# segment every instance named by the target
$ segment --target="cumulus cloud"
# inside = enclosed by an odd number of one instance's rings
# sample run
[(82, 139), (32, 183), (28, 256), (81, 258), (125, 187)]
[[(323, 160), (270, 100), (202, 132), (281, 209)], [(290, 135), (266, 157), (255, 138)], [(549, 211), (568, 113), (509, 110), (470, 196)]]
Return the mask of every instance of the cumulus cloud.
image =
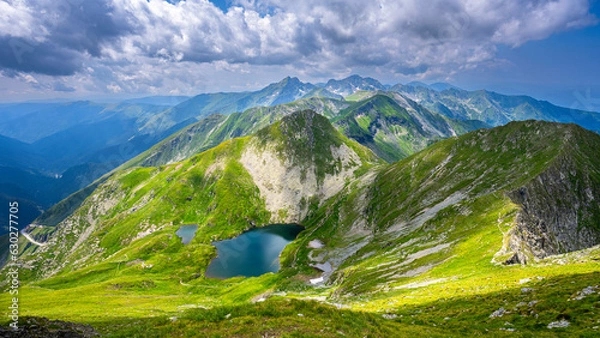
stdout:
[(11, 0), (0, 3), (0, 68), (33, 73), (62, 76), (71, 75), (79, 71), (90, 58), (102, 58), (101, 50), (105, 46), (112, 48), (119, 48), (117, 40), (129, 34), (136, 34), (126, 17), (115, 16), (115, 5), (109, 2), (95, 1), (69, 0), (50, 1), (46, 0), (26, 1)]
[(334, 76), (365, 68), (382, 69), (402, 75), (431, 76), (437, 74), (449, 74), (493, 61), (499, 45), (517, 47), (529, 41), (543, 39), (555, 33), (596, 24), (597, 18), (590, 13), (589, 0), (446, 0), (418, 1), (307, 0), (301, 1), (273, 0), (243, 0), (225, 1), (231, 6), (225, 11), (206, 0), (170, 1), (148, 0), (106, 0), (102, 1), (60, 0), (0, 1), (0, 69), (6, 77), (22, 72), (40, 77), (66, 76), (82, 88), (92, 91), (94, 87), (107, 92), (159, 91), (167, 85), (177, 85), (197, 89), (200, 80), (211, 81), (204, 75), (189, 76), (190, 69), (199, 73), (232, 72), (266, 72), (266, 68), (284, 70), (313, 77)]

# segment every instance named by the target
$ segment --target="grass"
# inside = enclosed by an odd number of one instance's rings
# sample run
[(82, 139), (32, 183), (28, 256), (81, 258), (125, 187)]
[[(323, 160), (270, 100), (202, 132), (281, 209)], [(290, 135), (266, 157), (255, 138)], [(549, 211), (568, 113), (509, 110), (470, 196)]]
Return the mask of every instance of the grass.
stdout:
[(346, 102), (347, 101), (354, 102), (360, 101), (366, 99), (370, 97), (375, 93), (371, 91), (356, 91), (356, 92), (352, 94), (345, 97)]
[(154, 337), (177, 336), (232, 337), (261, 337), (270, 336), (293, 337), (338, 337), (342, 336), (359, 337), (377, 337), (392, 336), (396, 334), (409, 334), (413, 336), (422, 337), (442, 334), (433, 328), (408, 326), (385, 320), (379, 316), (367, 313), (338, 310), (332, 307), (310, 302), (285, 299), (278, 299), (246, 306), (225, 306), (208, 310), (198, 309), (186, 311), (175, 319), (162, 317), (137, 320), (133, 326), (128, 319), (97, 323), (96, 327), (109, 337)]
[[(185, 286), (173, 281), (156, 281), (154, 287), (145, 288), (142, 280), (126, 279), (130, 286), (113, 287), (119, 280), (69, 289), (53, 290), (41, 287), (25, 286), (20, 297), (23, 318), (32, 315), (91, 324), (98, 331), (109, 337), (150, 337), (202, 335), (209, 337), (260, 337), (264, 335), (290, 337), (335, 337), (343, 335), (350, 337), (385, 337), (401, 335), (439, 337), (490, 335), (495, 336), (511, 335), (521, 337), (553, 337), (559, 334), (572, 336), (593, 337), (597, 334), (600, 323), (600, 295), (594, 294), (579, 300), (573, 299), (580, 291), (589, 286), (598, 284), (600, 273), (597, 263), (591, 260), (562, 266), (526, 266), (498, 267), (499, 271), (470, 278), (461, 278), (443, 283), (380, 294), (370, 299), (357, 297), (345, 303), (348, 308), (341, 310), (327, 304), (299, 299), (310, 293), (291, 293), (285, 296), (275, 294), (265, 302), (251, 303), (246, 296), (236, 300), (241, 290), (253, 289), (252, 294), (271, 290), (279, 276), (270, 274), (261, 277), (228, 281), (215, 281)], [(547, 329), (548, 324), (565, 318), (571, 325), (565, 329)], [(498, 318), (490, 318), (491, 314), (502, 307), (509, 312)], [(382, 314), (392, 314), (391, 319), (385, 319)], [(513, 332), (503, 331), (509, 328), (517, 331)], [(523, 292), (523, 288), (533, 289)]]

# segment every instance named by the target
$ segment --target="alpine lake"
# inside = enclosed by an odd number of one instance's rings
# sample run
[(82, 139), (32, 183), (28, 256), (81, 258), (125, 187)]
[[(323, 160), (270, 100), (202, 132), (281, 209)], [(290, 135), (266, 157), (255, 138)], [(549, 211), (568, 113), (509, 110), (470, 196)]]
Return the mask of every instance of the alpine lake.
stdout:
[(293, 224), (272, 224), (264, 227), (254, 228), (245, 232), (234, 238), (211, 243), (217, 248), (217, 257), (213, 259), (207, 268), (204, 276), (212, 278), (225, 279), (238, 276), (250, 277), (257, 276), (270, 272), (276, 272), (280, 269), (279, 256), (285, 246), (295, 239), (304, 227)]

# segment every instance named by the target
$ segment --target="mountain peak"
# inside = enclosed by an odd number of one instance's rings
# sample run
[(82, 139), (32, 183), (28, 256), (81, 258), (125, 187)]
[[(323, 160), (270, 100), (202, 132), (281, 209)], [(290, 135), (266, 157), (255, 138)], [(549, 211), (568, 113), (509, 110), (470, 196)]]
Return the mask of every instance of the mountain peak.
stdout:
[(346, 78), (341, 80), (360, 80), (371, 79), (369, 78), (364, 78), (357, 74), (353, 74), (349, 76)]
[(334, 132), (335, 129), (327, 118), (310, 109), (307, 110), (298, 111), (282, 118), (280, 128), (286, 128), (294, 132), (314, 133), (317, 131), (330, 132)]
[(278, 82), (271, 84), (274, 85), (287, 85), (291, 84), (296, 85), (304, 85), (304, 83), (300, 81), (297, 77), (293, 77), (287, 76)]
[(288, 81), (297, 82), (302, 82), (296, 77), (291, 77), (289, 76), (287, 77)]
[(430, 88), (429, 85), (426, 84), (422, 82), (418, 81), (412, 81), (408, 83), (407, 82), (406, 86), (417, 87), (421, 87), (429, 89)]
[(325, 175), (334, 173), (339, 169), (337, 160), (349, 156), (355, 159), (349, 162), (358, 163), (377, 162), (378, 160), (372, 152), (345, 137), (335, 128), (327, 118), (311, 110), (301, 110), (284, 117), (279, 121), (259, 131), (254, 135), (261, 147), (272, 147), (278, 155), (286, 162), (302, 169), (314, 167), (319, 180), (323, 179)]
[(462, 90), (460, 88), (449, 83), (445, 82), (435, 82), (437, 83), (430, 84), (429, 87), (430, 88), (437, 91), (442, 91), (450, 89), (458, 90)]
[(305, 83), (301, 81), (296, 77), (287, 76), (279, 82), (273, 83), (262, 89), (257, 94), (259, 105), (268, 105), (270, 106), (294, 101), (301, 98), (316, 87), (309, 83)]
[(370, 91), (380, 90), (384, 90), (386, 88), (380, 82), (372, 78), (367, 77), (365, 78), (355, 74), (340, 80), (331, 79), (326, 83), (324, 88), (332, 92), (343, 96), (347, 96), (361, 90)]
[(275, 140), (287, 145), (292, 145), (299, 142), (298, 146), (305, 147), (311, 149), (324, 146), (328, 147), (333, 144), (337, 146), (341, 145), (341, 134), (333, 127), (328, 119), (312, 110), (301, 110), (284, 117), (278, 122), (260, 131), (257, 135), (264, 140), (268, 139)]

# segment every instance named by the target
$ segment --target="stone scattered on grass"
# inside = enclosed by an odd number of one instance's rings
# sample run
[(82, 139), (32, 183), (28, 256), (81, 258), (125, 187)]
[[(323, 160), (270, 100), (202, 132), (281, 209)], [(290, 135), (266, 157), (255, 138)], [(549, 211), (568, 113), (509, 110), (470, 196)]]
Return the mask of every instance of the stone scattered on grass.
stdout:
[(381, 316), (385, 319), (392, 320), (397, 318), (397, 315), (395, 314), (384, 314)]
[(501, 317), (505, 314), (506, 314), (510, 313), (507, 311), (502, 307), (492, 313), (489, 317), (492, 318), (496, 318)]
[(521, 291), (523, 293), (528, 293), (534, 291), (534, 289), (532, 288), (522, 288)]
[(317, 249), (323, 248), (325, 246), (324, 243), (317, 239), (313, 239), (315, 240), (311, 240), (308, 244), (308, 248), (312, 248)]
[(585, 298), (590, 295), (597, 293), (598, 287), (598, 285), (594, 285), (596, 286), (589, 286), (578, 292), (577, 291), (577, 295), (574, 297), (570, 299), (574, 300), (581, 300)]
[(313, 285), (315, 285), (320, 284), (324, 282), (324, 277), (317, 277), (319, 278), (310, 279), (310, 283)]
[(571, 323), (564, 319), (562, 320), (549, 323), (547, 327), (548, 329), (561, 328), (565, 328), (569, 326), (570, 324)]
[(144, 262), (142, 262), (141, 267), (144, 269), (149, 269), (153, 267), (153, 264), (147, 264)]

